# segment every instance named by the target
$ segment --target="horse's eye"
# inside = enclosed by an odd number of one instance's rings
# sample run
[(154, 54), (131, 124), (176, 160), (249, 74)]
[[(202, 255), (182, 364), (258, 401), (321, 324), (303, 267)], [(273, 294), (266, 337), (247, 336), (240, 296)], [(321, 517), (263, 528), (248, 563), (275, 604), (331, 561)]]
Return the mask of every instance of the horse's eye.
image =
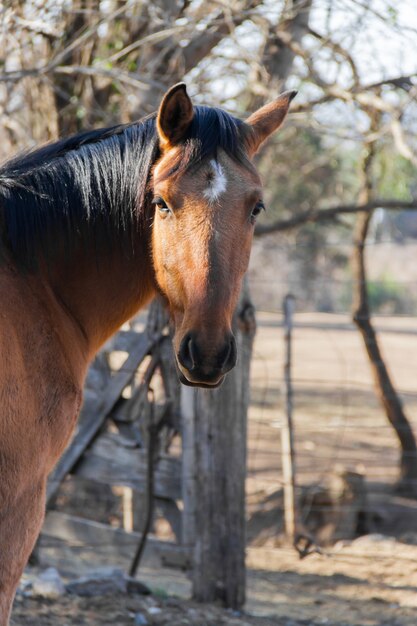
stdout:
[(161, 214), (166, 214), (170, 212), (170, 210), (163, 198), (159, 196), (157, 196), (153, 198), (152, 203), (157, 206)]
[(265, 209), (264, 203), (260, 201), (260, 202), (257, 203), (253, 209), (251, 215), (251, 222), (254, 223), (255, 223), (256, 219), (256, 217), (260, 214), (262, 210), (266, 210)]

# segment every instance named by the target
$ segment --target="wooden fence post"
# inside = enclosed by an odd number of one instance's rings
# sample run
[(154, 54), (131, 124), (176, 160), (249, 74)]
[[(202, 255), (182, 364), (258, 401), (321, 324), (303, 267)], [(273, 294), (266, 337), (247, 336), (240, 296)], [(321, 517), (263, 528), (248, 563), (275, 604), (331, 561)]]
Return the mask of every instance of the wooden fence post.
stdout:
[(247, 413), (249, 402), (249, 374), (255, 325), (254, 310), (247, 293), (243, 293), (235, 316), (234, 327), (238, 350), (238, 363), (220, 388), (212, 391), (200, 390), (197, 395), (195, 422), (195, 467), (196, 489), (196, 513), (193, 579), (193, 597), (199, 601), (210, 602), (221, 600), (226, 606), (238, 609), (245, 603), (245, 542), (245, 498)]
[(285, 529), (288, 538), (294, 543), (296, 538), (296, 512), (295, 489), (295, 459), (293, 435), (293, 422), (292, 418), (293, 404), (293, 395), (291, 374), (292, 358), (292, 338), (293, 314), (295, 306), (295, 298), (291, 294), (287, 294), (284, 299), (283, 305), (284, 321), (285, 360), (284, 364), (285, 412), (281, 432), (281, 446), (284, 489), (284, 507)]

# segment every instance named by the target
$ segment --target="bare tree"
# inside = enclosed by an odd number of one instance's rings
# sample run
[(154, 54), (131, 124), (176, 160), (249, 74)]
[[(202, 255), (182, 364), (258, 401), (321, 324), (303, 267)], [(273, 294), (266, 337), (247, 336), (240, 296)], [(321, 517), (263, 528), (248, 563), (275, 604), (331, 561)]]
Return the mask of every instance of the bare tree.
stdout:
[[(370, 222), (372, 218), (372, 211), (357, 214), (354, 232), (354, 249), (352, 257), (352, 262), (354, 282), (354, 296), (352, 309), (353, 319), (361, 334), (369, 360), (373, 376), (376, 393), (380, 400), (387, 417), (397, 436), (401, 450), (399, 488), (405, 494), (415, 496), (417, 484), (417, 447), (414, 435), (390, 376), (381, 351), (376, 333), (372, 323), (368, 299), (368, 293), (364, 252)], [(359, 202), (364, 204), (371, 201), (373, 188), (372, 167), (376, 154), (376, 141), (369, 141), (362, 165), (362, 188), (360, 193)], [(376, 131), (381, 115), (373, 115), (371, 127)]]

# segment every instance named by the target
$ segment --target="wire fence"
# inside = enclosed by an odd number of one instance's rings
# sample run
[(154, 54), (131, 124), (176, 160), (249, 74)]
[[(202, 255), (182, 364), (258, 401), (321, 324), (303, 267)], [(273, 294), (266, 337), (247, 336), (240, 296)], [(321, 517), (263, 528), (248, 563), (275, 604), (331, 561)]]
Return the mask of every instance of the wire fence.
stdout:
[[(369, 517), (366, 532), (378, 532), (399, 537), (415, 532), (417, 525), (417, 503), (395, 492), (399, 474), (400, 452), (397, 437), (376, 395), (367, 356), (359, 334), (347, 316), (300, 312), (295, 317), (293, 333), (293, 377), (294, 403), (293, 414), (295, 438), (297, 496), (300, 503), (310, 495), (310, 506), (304, 507), (299, 503), (301, 521), (308, 524), (308, 518), (328, 514), (323, 523), (328, 523), (329, 513), (335, 509), (335, 502), (323, 501), (313, 495), (331, 488), (331, 481), (346, 474), (359, 477), (361, 484), (360, 494), (338, 494), (337, 513), (340, 517), (348, 516), (356, 505), (358, 515)], [(283, 387), (283, 357), (284, 351), (282, 317), (278, 311), (258, 314), (259, 320), (252, 370), (252, 404), (249, 423), (248, 458), (248, 497), (250, 540), (258, 546), (282, 532), (283, 500), (282, 458), (280, 433), (284, 418), (285, 402)], [(417, 320), (394, 317), (383, 317), (375, 320), (386, 364), (391, 372), (409, 420), (415, 433), (417, 429)], [(417, 488), (417, 481), (410, 480), (408, 486)], [(383, 560), (392, 556), (382, 554), (377, 557)], [(354, 502), (355, 495), (363, 500), (358, 504)], [(275, 512), (275, 529), (270, 522)], [(413, 454), (405, 452), (404, 458)]]
[[(274, 312), (280, 311), (282, 301), (286, 293), (290, 292), (297, 297), (299, 311), (338, 313), (344, 313), (349, 310), (352, 299), (352, 293), (357, 284), (352, 276), (350, 268), (350, 259), (353, 249), (351, 237), (315, 241), (301, 239), (294, 236), (272, 236), (268, 239), (255, 240), (250, 271), (252, 293), (255, 303), (260, 310)], [(393, 315), (415, 315), (417, 311), (417, 269), (414, 262), (417, 252), (417, 243), (413, 238), (400, 242), (370, 239), (366, 242), (365, 251), (369, 297), (373, 313)]]
[[(395, 496), (395, 484), (399, 471), (400, 452), (396, 436), (376, 396), (367, 358), (358, 333), (348, 315), (339, 315), (299, 312), (295, 314), (293, 382), (297, 486), (297, 494), (300, 498), (307, 488), (322, 488), (333, 473), (353, 472), (363, 476), (371, 493), (385, 493), (387, 498)], [(249, 418), (248, 437), (248, 474), (247, 487), (249, 516), (263, 510), (272, 494), (280, 491), (284, 485), (282, 474), (281, 431), (284, 413), (283, 380), (283, 333), (281, 313), (260, 311), (258, 315), (258, 327), (252, 366), (252, 401)], [(417, 384), (414, 373), (417, 369), (417, 319), (384, 316), (375, 319), (379, 338), (386, 350), (386, 362), (397, 383), (397, 389), (413, 428), (417, 430)], [(409, 517), (411, 531), (417, 518), (416, 509), (411, 504), (403, 510), (404, 517)], [(281, 533), (282, 502), (277, 501), (276, 535)], [(361, 507), (364, 513), (376, 513), (374, 504)], [(312, 505), (309, 512), (319, 512), (324, 509), (319, 505)], [(349, 505), (339, 504), (339, 512), (348, 511)], [(395, 534), (395, 527), (390, 527), (389, 531)]]

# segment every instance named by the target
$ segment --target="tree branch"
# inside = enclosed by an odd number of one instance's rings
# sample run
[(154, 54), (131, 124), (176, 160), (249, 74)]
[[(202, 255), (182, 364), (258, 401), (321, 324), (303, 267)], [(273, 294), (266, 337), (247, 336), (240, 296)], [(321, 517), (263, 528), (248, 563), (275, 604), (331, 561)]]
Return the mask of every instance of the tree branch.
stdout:
[(251, 11), (260, 3), (260, 0), (250, 0), (245, 9), (233, 12), (227, 17), (224, 11), (216, 15), (208, 25), (203, 33), (199, 33), (193, 37), (187, 45), (182, 51), (182, 56), (184, 67), (184, 73), (188, 72), (199, 63), (202, 59), (206, 57), (209, 53), (224, 37), (230, 33), (231, 27), (231, 23), (235, 27), (239, 25), (251, 15)]
[(390, 199), (377, 199), (361, 204), (340, 205), (322, 209), (311, 208), (301, 212), (287, 219), (278, 220), (270, 224), (258, 224), (255, 231), (256, 236), (266, 235), (275, 232), (281, 232), (291, 230), (307, 223), (314, 223), (330, 221), (343, 214), (356, 214), (361, 212), (368, 213), (378, 208), (382, 208), (399, 211), (404, 210), (417, 210), (417, 200), (405, 201)]
[(321, 35), (319, 32), (309, 27), (308, 29), (308, 33), (321, 42), (323, 46), (330, 47), (334, 53), (340, 56), (347, 62), (350, 67), (355, 87), (359, 87), (360, 83), (359, 75), (353, 58), (346, 49), (342, 47), (339, 43), (332, 41), (329, 37)]
[(163, 89), (163, 84), (158, 81), (150, 79), (146, 76), (137, 73), (125, 72), (119, 69), (107, 69), (99, 65), (89, 66), (82, 66), (73, 65), (69, 66), (61, 66), (55, 67), (52, 71), (57, 74), (81, 74), (93, 76), (101, 76), (106, 77), (112, 80), (121, 82), (137, 89), (147, 89), (150, 87), (155, 87), (159, 89)]

